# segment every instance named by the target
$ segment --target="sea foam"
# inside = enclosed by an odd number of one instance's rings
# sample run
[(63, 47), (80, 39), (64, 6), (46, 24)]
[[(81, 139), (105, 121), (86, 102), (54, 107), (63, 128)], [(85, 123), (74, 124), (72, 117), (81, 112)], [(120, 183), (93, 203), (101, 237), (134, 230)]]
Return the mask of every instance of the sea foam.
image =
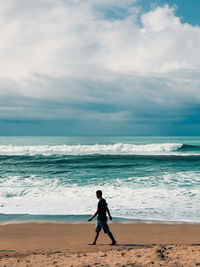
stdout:
[(59, 145), (51, 146), (47, 145), (37, 146), (20, 146), (6, 145), (0, 146), (0, 155), (35, 155), (39, 154), (44, 155), (51, 155), (55, 154), (68, 155), (91, 155), (95, 154), (108, 155), (131, 155), (154, 154), (170, 152), (178, 151), (184, 144), (178, 143), (171, 143), (149, 144), (139, 145), (123, 143), (117, 143), (113, 144), (102, 145), (98, 144), (92, 145)]
[[(199, 221), (200, 215), (199, 207), (200, 203), (199, 192), (199, 182), (200, 172), (179, 172), (177, 173), (166, 173), (158, 177), (151, 176), (147, 177), (130, 177), (126, 180), (117, 178), (113, 183), (105, 183), (101, 185), (93, 184), (83, 186), (69, 183), (61, 184), (57, 178), (51, 179), (38, 176), (33, 176), (27, 177), (17, 176), (0, 179), (1, 184), (0, 193), (0, 200), (1, 202), (0, 213), (21, 214), (46, 214), (59, 215), (57, 214), (69, 215), (90, 214), (94, 212), (96, 208), (96, 201), (95, 192), (97, 188), (102, 190), (112, 212), (113, 216), (136, 219), (142, 219), (146, 220), (150, 219), (171, 221), (184, 221), (187, 219), (193, 221)], [(184, 186), (187, 182), (189, 187)]]

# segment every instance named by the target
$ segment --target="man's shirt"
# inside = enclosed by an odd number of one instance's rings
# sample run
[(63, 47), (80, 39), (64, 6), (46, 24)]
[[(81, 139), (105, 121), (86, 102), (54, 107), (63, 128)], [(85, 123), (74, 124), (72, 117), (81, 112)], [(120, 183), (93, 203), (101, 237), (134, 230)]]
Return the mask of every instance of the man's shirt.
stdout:
[(98, 203), (97, 207), (98, 211), (98, 214), (97, 219), (98, 219), (102, 221), (107, 221), (106, 210), (107, 212), (107, 204), (105, 199), (103, 198), (101, 198)]

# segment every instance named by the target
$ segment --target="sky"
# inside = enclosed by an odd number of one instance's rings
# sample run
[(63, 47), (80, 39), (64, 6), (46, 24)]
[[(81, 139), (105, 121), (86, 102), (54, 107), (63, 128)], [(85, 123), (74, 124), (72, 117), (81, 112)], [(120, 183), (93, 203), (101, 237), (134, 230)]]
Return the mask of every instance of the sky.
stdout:
[(0, 135), (200, 135), (200, 20), (199, 16), (200, 6), (199, 0), (87, 0), (0, 0)]

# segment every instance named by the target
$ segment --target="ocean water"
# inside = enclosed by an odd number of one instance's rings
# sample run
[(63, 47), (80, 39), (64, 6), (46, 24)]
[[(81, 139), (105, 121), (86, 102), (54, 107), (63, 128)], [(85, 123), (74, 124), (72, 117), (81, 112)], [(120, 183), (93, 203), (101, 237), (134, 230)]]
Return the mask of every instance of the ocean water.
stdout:
[(108, 203), (112, 215), (119, 220), (145, 220), (189, 222), (200, 222), (200, 137), (0, 137), (0, 221), (22, 220), (57, 220), (86, 221), (89, 215), (96, 210), (97, 200), (95, 194), (96, 190), (101, 189)]

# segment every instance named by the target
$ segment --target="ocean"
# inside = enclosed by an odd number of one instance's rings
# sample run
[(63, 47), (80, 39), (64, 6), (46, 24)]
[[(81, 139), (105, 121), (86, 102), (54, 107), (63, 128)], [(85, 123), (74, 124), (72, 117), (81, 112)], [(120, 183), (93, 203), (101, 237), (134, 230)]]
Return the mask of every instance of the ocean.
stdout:
[(95, 194), (96, 190), (102, 190), (114, 219), (124, 221), (149, 221), (172, 222), (200, 222), (200, 137), (93, 137), (0, 137), (0, 222), (23, 221), (38, 221), (42, 220), (57, 221), (71, 221), (75, 222), (86, 221), (88, 217), (96, 211), (97, 200)]

